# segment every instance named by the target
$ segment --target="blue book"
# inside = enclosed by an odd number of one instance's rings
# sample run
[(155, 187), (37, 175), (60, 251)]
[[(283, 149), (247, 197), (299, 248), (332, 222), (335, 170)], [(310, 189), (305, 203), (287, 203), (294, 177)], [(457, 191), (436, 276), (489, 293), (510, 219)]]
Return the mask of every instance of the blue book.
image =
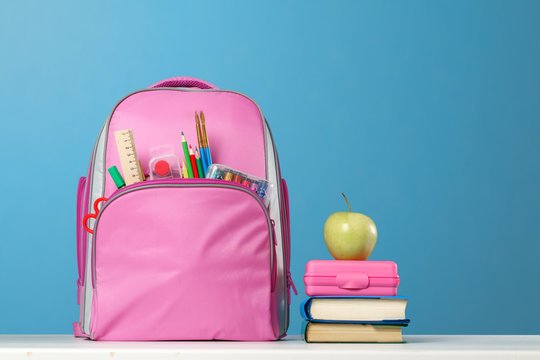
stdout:
[(335, 297), (312, 297), (303, 302), (300, 309), (302, 317), (309, 322), (372, 324), (406, 326), (411, 321), (405, 317), (405, 310), (408, 298), (395, 296), (386, 296), (378, 297), (374, 296), (354, 297)]

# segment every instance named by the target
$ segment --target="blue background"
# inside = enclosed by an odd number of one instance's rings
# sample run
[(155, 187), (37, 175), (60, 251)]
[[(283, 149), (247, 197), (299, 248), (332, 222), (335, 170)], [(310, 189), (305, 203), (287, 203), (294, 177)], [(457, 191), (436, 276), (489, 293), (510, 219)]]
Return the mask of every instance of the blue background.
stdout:
[(538, 305), (540, 269), (540, 161), (540, 1), (424, 1), (166, 2), (100, 1), (84, 2), (15, 2), (3, 3), (0, 15), (0, 75), (1, 157), (3, 166), (0, 241), (0, 333), (69, 333), (78, 313), (76, 303), (75, 193), (78, 177), (85, 174), (94, 140), (114, 104), (124, 95), (170, 76), (187, 75), (205, 79), (223, 88), (241, 91), (256, 99), (268, 117), (279, 149), (283, 173), (290, 186), (292, 222), (292, 273), (300, 294), (292, 300), (290, 333), (300, 333), (299, 303), (305, 299), (302, 277), (307, 260), (331, 258), (321, 237), (324, 220), (333, 212), (347, 210), (340, 193), (345, 191), (354, 210), (373, 217), (380, 234), (371, 260), (396, 260), (402, 281), (398, 293), (411, 297), (408, 312), (412, 322), (406, 333), (463, 334), (540, 334)]

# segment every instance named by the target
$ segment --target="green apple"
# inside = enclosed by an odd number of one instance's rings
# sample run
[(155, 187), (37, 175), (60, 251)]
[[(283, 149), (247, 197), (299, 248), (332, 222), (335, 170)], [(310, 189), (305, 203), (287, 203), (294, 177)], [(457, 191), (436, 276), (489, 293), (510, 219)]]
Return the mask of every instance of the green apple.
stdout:
[(327, 247), (333, 257), (337, 260), (367, 260), (371, 253), (377, 241), (377, 230), (373, 220), (364, 214), (352, 212), (348, 201), (344, 194), (342, 194), (347, 202), (349, 208), (349, 212), (336, 212), (329, 216), (324, 225), (324, 239)]

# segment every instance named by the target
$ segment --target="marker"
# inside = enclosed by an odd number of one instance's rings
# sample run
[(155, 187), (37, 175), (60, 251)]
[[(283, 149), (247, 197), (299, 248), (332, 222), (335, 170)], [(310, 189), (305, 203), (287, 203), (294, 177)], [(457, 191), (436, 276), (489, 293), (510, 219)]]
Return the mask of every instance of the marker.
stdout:
[(223, 179), (224, 180), (228, 181), (232, 181), (233, 177), (233, 174), (230, 172), (225, 172)]
[(143, 181), (143, 176), (139, 160), (137, 154), (133, 137), (132, 130), (130, 129), (124, 129), (126, 130), (114, 131), (119, 156), (123, 172), (126, 185), (130, 185), (139, 182)]
[(247, 187), (249, 187), (251, 183), (250, 182), (249, 180), (245, 179), (240, 183), (243, 185)]
[(186, 163), (185, 159), (182, 159), (182, 168), (183, 178), (189, 178), (189, 176)]
[(199, 177), (203, 178), (205, 177), (205, 173), (203, 169), (201, 157), (197, 148), (195, 148), (195, 157), (197, 166), (198, 174), (199, 172)]
[(190, 162), (192, 167), (193, 175), (194, 178), (199, 178), (195, 156), (192, 148), (190, 144), (189, 146), (189, 152)]
[(207, 161), (208, 166), (212, 164), (212, 159), (211, 155), (209, 142), (206, 130), (205, 123), (205, 119), (203, 111), (200, 111), (200, 115), (202, 127), (202, 134), (204, 145), (204, 149), (206, 153)]
[[(201, 126), (199, 117), (196, 111), (195, 113), (196, 127), (198, 142), (199, 149), (203, 150), (205, 146), (204, 144), (204, 140), (202, 136), (202, 132), (200, 126)], [(203, 170), (203, 174), (207, 174), (208, 163), (206, 157), (206, 152), (201, 150), (200, 154)]]
[(187, 166), (188, 177), (191, 178), (195, 177), (194, 176), (194, 173), (191, 165), (190, 156), (187, 143), (183, 131), (182, 134), (182, 144), (185, 158), (185, 162)]
[(126, 185), (122, 177), (122, 176), (116, 166), (113, 166), (109, 168), (108, 171), (112, 178), (114, 182), (118, 189), (120, 189), (126, 186)]
[(241, 181), (242, 177), (240, 175), (236, 174), (235, 176), (234, 174), (233, 181), (237, 183), (241, 183)]

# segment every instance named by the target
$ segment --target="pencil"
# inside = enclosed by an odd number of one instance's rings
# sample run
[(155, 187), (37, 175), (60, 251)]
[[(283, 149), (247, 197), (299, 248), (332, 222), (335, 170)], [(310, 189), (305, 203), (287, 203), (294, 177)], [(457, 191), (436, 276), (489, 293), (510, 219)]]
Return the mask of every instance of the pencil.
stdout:
[(200, 115), (202, 127), (202, 131), (203, 143), (206, 154), (206, 158), (208, 166), (212, 164), (212, 159), (211, 155), (209, 142), (206, 129), (205, 123), (205, 119), (203, 111), (200, 111)]
[(195, 177), (194, 176), (194, 173), (192, 168), (191, 165), (190, 156), (187, 143), (183, 131), (182, 134), (182, 143), (185, 159), (187, 166), (188, 177), (191, 178)]
[(199, 151), (196, 146), (194, 153), (195, 151), (195, 156), (197, 167), (197, 168), (199, 175), (200, 178), (204, 178), (205, 177), (205, 173), (203, 169), (201, 157), (199, 153)]
[(146, 177), (143, 170), (141, 161), (139, 159), (139, 166), (142, 176), (143, 181), (147, 180), (146, 179)]
[(197, 163), (197, 170), (199, 173), (199, 177), (206, 177), (206, 175), (202, 166), (201, 154), (199, 153), (199, 149), (195, 148), (195, 160)]
[[(204, 148), (204, 141), (202, 135), (201, 126), (199, 116), (197, 112), (195, 111), (196, 128), (198, 141), (198, 146), (199, 150)], [(207, 171), (207, 167), (208, 167), (206, 158), (206, 154), (204, 150), (200, 154), (202, 165), (204, 175)]]
[(195, 156), (192, 148), (190, 144), (189, 146), (189, 155), (193, 173), (194, 177), (193, 175), (194, 178), (199, 178)]
[(189, 176), (186, 163), (185, 159), (182, 159), (182, 168), (183, 178), (189, 178)]

